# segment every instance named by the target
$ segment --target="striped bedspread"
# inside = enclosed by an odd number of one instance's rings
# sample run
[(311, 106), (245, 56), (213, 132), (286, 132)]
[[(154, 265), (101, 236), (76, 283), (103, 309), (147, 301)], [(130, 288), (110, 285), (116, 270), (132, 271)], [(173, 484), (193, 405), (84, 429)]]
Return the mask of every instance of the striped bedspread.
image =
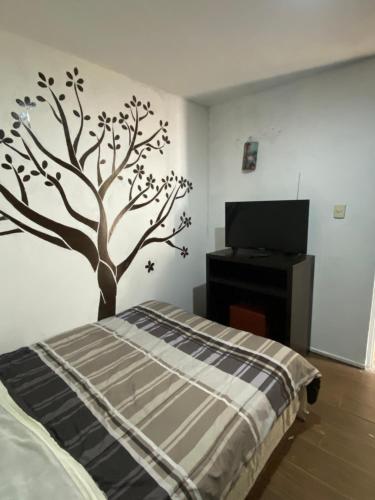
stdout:
[(319, 372), (298, 354), (278, 343), (216, 324), (165, 303), (149, 301), (114, 317), (76, 329), (31, 346), (0, 356), (0, 379), (13, 399), (25, 413), (43, 425), (55, 442), (70, 454), (90, 475), (108, 499), (216, 499), (225, 498), (244, 467), (249, 462), (277, 419), (296, 399), (301, 388), (319, 378)]

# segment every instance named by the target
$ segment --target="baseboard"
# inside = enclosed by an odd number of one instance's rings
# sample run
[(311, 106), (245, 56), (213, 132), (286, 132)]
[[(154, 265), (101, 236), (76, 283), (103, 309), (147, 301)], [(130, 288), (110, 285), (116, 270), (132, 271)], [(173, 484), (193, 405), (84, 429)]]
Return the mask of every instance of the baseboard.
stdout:
[(365, 369), (365, 363), (359, 363), (344, 357), (332, 354), (328, 352), (318, 349), (310, 347), (310, 352), (326, 357), (336, 360), (341, 362), (358, 368)]

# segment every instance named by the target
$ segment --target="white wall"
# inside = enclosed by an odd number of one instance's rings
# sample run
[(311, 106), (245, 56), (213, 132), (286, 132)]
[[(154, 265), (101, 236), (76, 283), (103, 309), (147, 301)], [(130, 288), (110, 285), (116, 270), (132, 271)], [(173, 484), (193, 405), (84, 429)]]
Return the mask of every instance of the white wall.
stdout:
[[(189, 246), (189, 257), (183, 260), (177, 251), (165, 245), (150, 246), (141, 251), (120, 284), (118, 292), (118, 310), (152, 297), (169, 301), (191, 310), (193, 289), (205, 281), (205, 252), (208, 210), (209, 251), (224, 244), (215, 240), (216, 229), (224, 227), (224, 201), (295, 198), (298, 173), (302, 174), (300, 198), (311, 198), (309, 252), (316, 255), (316, 269), (312, 343), (313, 347), (358, 363), (364, 363), (374, 272), (375, 221), (374, 217), (375, 151), (373, 144), (375, 125), (375, 61), (370, 61), (323, 73), (211, 108), (209, 140), (207, 134), (208, 110), (72, 56), (4, 32), (0, 32), (1, 73), (0, 128), (10, 129), (10, 112), (17, 109), (15, 98), (41, 94), (35, 82), (38, 70), (52, 75), (65, 94), (65, 70), (78, 66), (85, 81), (84, 103), (93, 118), (104, 109), (113, 116), (122, 108), (122, 103), (134, 94), (144, 100), (150, 100), (155, 110), (155, 124), (160, 118), (170, 122), (171, 145), (164, 156), (153, 155), (145, 163), (146, 170), (159, 178), (171, 169), (193, 181), (194, 190), (173, 213), (176, 220), (184, 209), (192, 216), (193, 226), (177, 237), (178, 244)], [(4, 351), (96, 319), (98, 302), (98, 291), (95, 274), (81, 255), (58, 248), (27, 234), (0, 237), (0, 351)], [(35, 178), (28, 186), (32, 202), (39, 209), (69, 222), (56, 199)], [(60, 132), (51, 121), (44, 106), (38, 106), (32, 116), (32, 128), (42, 132), (46, 143), (61, 152)], [(152, 210), (123, 226), (112, 247), (114, 258), (120, 259), (138, 229), (152, 217)], [(242, 144), (250, 135), (260, 141), (257, 171), (250, 174), (241, 174)], [(89, 216), (94, 209), (86, 196), (71, 185), (76, 202)], [(348, 203), (347, 218), (339, 221), (331, 218), (334, 203)], [(115, 190), (109, 201), (109, 208), (114, 211), (122, 192)], [(148, 275), (143, 268), (149, 259), (156, 263), (155, 272)], [(9, 184), (8, 172), (0, 169), (0, 183)], [(210, 152), (209, 187), (207, 183), (207, 143)], [(0, 161), (4, 159), (5, 149), (0, 146)], [(0, 209), (7, 207), (4, 199), (0, 197)]]
[[(215, 236), (224, 225), (224, 201), (252, 200), (295, 199), (299, 171), (302, 177), (299, 197), (311, 200), (308, 252), (316, 256), (315, 288), (312, 333), (312, 347), (360, 364), (364, 364), (368, 331), (375, 262), (375, 59), (343, 68), (329, 71), (230, 102), (212, 107), (210, 111), (209, 182), (209, 250), (223, 246), (223, 240), (215, 242)], [(255, 173), (241, 173), (243, 143), (250, 136), (259, 141), (258, 165)], [(332, 216), (333, 206), (337, 203), (347, 204), (347, 217), (343, 220), (335, 220)]]
[[(169, 135), (172, 143), (166, 150), (164, 155), (153, 154), (144, 162), (146, 171), (159, 179), (172, 169), (180, 176), (185, 176), (193, 182), (194, 188), (190, 195), (175, 205), (171, 219), (176, 222), (184, 209), (192, 218), (192, 226), (176, 237), (177, 244), (189, 247), (189, 256), (184, 260), (178, 251), (164, 244), (151, 245), (140, 251), (133, 264), (120, 282), (117, 305), (117, 311), (150, 298), (166, 300), (190, 310), (192, 309), (192, 288), (205, 282), (205, 248), (207, 221), (207, 174), (208, 114), (206, 109), (177, 97), (149, 87), (118, 74), (39, 44), (0, 31), (1, 70), (0, 75), (0, 128), (9, 131), (12, 121), (9, 113), (18, 109), (14, 99), (45, 94), (36, 84), (38, 70), (55, 78), (55, 86), (67, 95), (68, 116), (74, 130), (77, 122), (72, 113), (73, 97), (65, 85), (65, 71), (78, 67), (86, 83), (83, 98), (85, 109), (93, 118), (88, 129), (97, 128), (97, 116), (103, 109), (111, 116), (125, 110), (122, 104), (134, 94), (143, 101), (150, 101), (156, 114), (143, 129), (145, 135), (157, 127), (160, 119), (169, 121)], [(97, 319), (99, 295), (95, 274), (85, 259), (80, 254), (53, 246), (27, 233), (0, 237), (0, 352), (8, 350)], [(73, 226), (77, 224), (65, 212), (59, 198), (53, 189), (45, 187), (39, 176), (31, 179), (27, 186), (31, 205), (41, 212)], [(125, 256), (125, 251), (136, 243), (137, 231), (149, 227), (150, 218), (155, 217), (156, 207), (130, 218), (120, 226), (111, 248), (116, 264)], [(32, 130), (39, 134), (48, 147), (66, 156), (59, 124), (51, 118), (47, 106), (39, 104), (32, 112)], [(72, 193), (71, 203), (77, 208), (83, 208), (86, 216), (97, 217), (97, 209), (88, 195), (63, 171), (66, 191)], [(108, 212), (114, 216), (129, 191), (119, 183), (107, 201)], [(12, 172), (0, 168), (0, 182), (17, 193)], [(148, 274), (144, 266), (150, 258), (155, 264), (155, 272)], [(92, 139), (86, 134), (81, 146), (83, 150), (92, 144)], [(12, 210), (0, 194), (0, 209)], [(0, 145), (0, 157), (1, 163), (7, 150)], [(0, 231), (11, 228), (11, 224), (0, 223)], [(106, 149), (105, 157), (110, 160), (110, 151)], [(95, 163), (91, 163), (90, 169), (95, 169)]]

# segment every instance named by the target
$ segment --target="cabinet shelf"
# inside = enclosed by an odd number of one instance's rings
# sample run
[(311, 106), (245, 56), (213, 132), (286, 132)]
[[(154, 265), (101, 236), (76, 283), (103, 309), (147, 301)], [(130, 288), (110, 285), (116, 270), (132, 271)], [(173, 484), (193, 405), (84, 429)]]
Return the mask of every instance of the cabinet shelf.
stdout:
[(218, 284), (235, 288), (239, 288), (264, 295), (268, 295), (281, 298), (287, 298), (287, 290), (285, 289), (252, 283), (242, 281), (238, 280), (233, 280), (224, 278), (216, 277), (211, 277), (209, 282)]

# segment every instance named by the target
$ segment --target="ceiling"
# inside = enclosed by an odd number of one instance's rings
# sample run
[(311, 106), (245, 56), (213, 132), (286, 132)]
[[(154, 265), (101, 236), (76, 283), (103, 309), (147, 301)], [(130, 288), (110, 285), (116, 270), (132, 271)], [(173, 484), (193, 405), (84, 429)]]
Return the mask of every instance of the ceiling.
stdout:
[(204, 104), (211, 104), (251, 90), (292, 75), (304, 74), (314, 69), (375, 54), (375, 0), (0, 0), (0, 28), (41, 42), (117, 71), (135, 79)]

